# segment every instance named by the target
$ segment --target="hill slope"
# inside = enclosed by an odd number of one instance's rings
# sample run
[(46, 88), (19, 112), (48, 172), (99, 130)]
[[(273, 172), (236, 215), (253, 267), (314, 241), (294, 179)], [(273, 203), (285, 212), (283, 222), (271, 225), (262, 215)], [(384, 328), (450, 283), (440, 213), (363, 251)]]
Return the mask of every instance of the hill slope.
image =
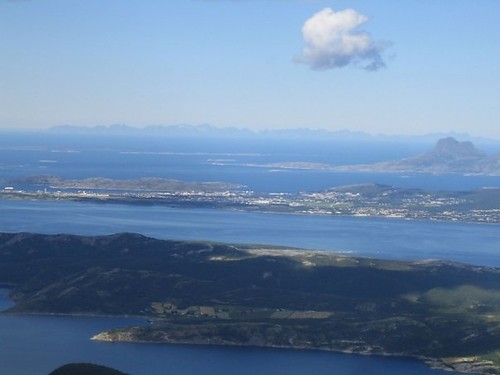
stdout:
[(459, 357), (458, 364), (449, 359), (439, 363), (453, 368), (486, 373), (498, 373), (495, 363), (500, 363), (500, 270), (439, 261), (419, 262), (405, 262), (343, 257), (332, 253), (229, 245), (200, 242), (164, 241), (133, 234), (92, 237), (21, 233), (17, 234), (0, 234), (0, 283), (16, 284), (12, 296), (16, 303), (10, 312), (86, 314), (140, 314), (155, 320), (152, 326), (107, 332), (95, 338), (101, 340), (272, 346), (344, 351), (372, 354), (410, 355), (438, 360)]
[(493, 156), (488, 156), (479, 151), (470, 141), (460, 142), (450, 136), (439, 140), (433, 149), (425, 153), (400, 160), (370, 164), (339, 167), (337, 169), (344, 169), (389, 172), (410, 172), (433, 173), (485, 174), (490, 175), (500, 175), (500, 153)]

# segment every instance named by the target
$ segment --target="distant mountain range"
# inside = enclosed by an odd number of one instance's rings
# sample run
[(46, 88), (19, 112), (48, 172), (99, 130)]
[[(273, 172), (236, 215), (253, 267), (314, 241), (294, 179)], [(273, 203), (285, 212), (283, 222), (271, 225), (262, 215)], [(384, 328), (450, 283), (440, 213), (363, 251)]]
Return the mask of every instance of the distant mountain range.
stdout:
[(56, 126), (49, 129), (49, 133), (62, 134), (84, 134), (162, 136), (169, 137), (237, 137), (260, 138), (294, 139), (313, 140), (318, 139), (323, 140), (328, 139), (340, 141), (405, 141), (429, 143), (441, 138), (452, 137), (479, 142), (499, 142), (493, 139), (473, 137), (466, 133), (437, 133), (411, 136), (403, 135), (397, 135), (371, 134), (357, 131), (343, 130), (332, 131), (321, 129), (298, 128), (290, 129), (260, 130), (256, 131), (248, 129), (232, 127), (217, 127), (209, 124), (195, 125), (180, 124), (176, 125), (157, 125), (140, 128), (119, 124), (113, 125), (102, 125), (90, 127), (67, 125)]
[(404, 172), (435, 173), (439, 174), (444, 173), (474, 174), (489, 175), (500, 175), (500, 152), (492, 156), (486, 155), (477, 149), (472, 142), (468, 141), (459, 142), (454, 137), (448, 137), (439, 140), (433, 149), (422, 154), (396, 161), (390, 161), (372, 164), (346, 166), (338, 168), (345, 170), (367, 171), (390, 172), (388, 173)]

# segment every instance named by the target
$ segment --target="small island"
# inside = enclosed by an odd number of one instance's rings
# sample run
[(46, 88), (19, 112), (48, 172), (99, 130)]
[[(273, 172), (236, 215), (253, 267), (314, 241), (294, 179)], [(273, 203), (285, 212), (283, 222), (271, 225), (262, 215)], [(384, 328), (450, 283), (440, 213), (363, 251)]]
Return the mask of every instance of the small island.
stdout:
[(111, 330), (98, 334), (94, 340), (112, 341), (251, 346), (308, 349), (375, 355), (409, 356), (421, 359), (433, 367), (468, 373), (500, 374), (500, 269), (442, 261), (394, 261), (342, 256), (331, 252), (261, 246), (247, 246), (195, 241), (165, 241), (128, 233), (94, 237), (67, 235), (44, 235), (28, 233), (2, 233), (0, 237), (0, 282), (13, 286), (11, 296), (16, 304), (5, 313), (142, 316), (148, 319), (149, 325)]

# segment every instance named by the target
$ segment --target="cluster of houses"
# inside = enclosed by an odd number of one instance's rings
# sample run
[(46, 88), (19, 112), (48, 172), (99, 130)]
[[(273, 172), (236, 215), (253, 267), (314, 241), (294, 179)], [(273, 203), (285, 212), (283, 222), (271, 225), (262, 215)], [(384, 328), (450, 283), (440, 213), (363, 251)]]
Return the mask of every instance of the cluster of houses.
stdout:
[(155, 311), (158, 315), (171, 315), (188, 316), (195, 317), (212, 318), (229, 319), (229, 312), (217, 309), (212, 306), (190, 306), (184, 309), (180, 308), (174, 304), (169, 302), (164, 303), (153, 303), (152, 306)]

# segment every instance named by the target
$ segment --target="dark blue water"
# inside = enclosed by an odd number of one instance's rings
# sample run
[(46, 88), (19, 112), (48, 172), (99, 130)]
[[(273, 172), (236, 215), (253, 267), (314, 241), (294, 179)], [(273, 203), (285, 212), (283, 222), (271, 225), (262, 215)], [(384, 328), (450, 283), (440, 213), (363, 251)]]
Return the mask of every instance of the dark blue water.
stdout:
[[(242, 184), (253, 190), (264, 192), (318, 190), (345, 184), (372, 182), (404, 187), (459, 190), (500, 185), (500, 177), (476, 177), (340, 173), (328, 171), (277, 171), (273, 168), (249, 166), (278, 162), (299, 161), (339, 164), (368, 163), (410, 156), (431, 148), (429, 144), (391, 145), (383, 144), (317, 142), (313, 145), (296, 140), (280, 143), (270, 140), (227, 140), (155, 139), (149, 138), (2, 134), (0, 141), (0, 181), (29, 175), (52, 174), (67, 178), (105, 177), (114, 178), (162, 177), (190, 181), (221, 181)], [(13, 201), (0, 200), (0, 232), (69, 233), (91, 235), (129, 231), (167, 239), (195, 239), (242, 243), (257, 243), (342, 251), (349, 254), (398, 259), (449, 259), (476, 264), (500, 266), (500, 233), (498, 226), (460, 223), (405, 221), (385, 219), (283, 215), (201, 209), (186, 209), (65, 202)], [(95, 343), (88, 339), (99, 331), (138, 322), (127, 319), (20, 316), (0, 316), (0, 373), (15, 375), (42, 375), (67, 362), (93, 362), (112, 366), (135, 375), (194, 374), (311, 374), (362, 375), (439, 374), (412, 360), (357, 356), (305, 351), (235, 348)], [(0, 291), (0, 310), (9, 306), (5, 291)]]
[(337, 172), (325, 170), (287, 170), (261, 166), (271, 163), (294, 162), (310, 162), (343, 165), (347, 164), (370, 163), (407, 157), (430, 149), (432, 144), (419, 144), (315, 141), (314, 143), (295, 140), (280, 141), (272, 140), (210, 140), (138, 138), (74, 137), (46, 136), (36, 137), (4, 137), (0, 142), (0, 180), (35, 175), (54, 175), (66, 178), (80, 178), (97, 177), (122, 178), (158, 177), (190, 181), (219, 181), (243, 185), (252, 190), (263, 192), (288, 192), (324, 190), (336, 186), (363, 183), (377, 183), (400, 187), (409, 187), (439, 190), (466, 190), (490, 186), (500, 186), (500, 176), (442, 176), (418, 174), (400, 174)]
[[(113, 367), (134, 375), (163, 375), (167, 374), (186, 375), (211, 374), (270, 375), (301, 375), (305, 374), (326, 375), (368, 375), (438, 375), (444, 372), (427, 369), (425, 365), (414, 360), (397, 358), (369, 357), (322, 352), (287, 350), (198, 346), (107, 343), (94, 342), (88, 339), (103, 330), (110, 328), (144, 323), (140, 319), (112, 318), (30, 316), (0, 316), (0, 373), (12, 375), (43, 375), (63, 364), (73, 362), (88, 362), (97, 363)], [(0, 310), (9, 304), (5, 297), (5, 291), (0, 290)]]
[(135, 232), (154, 237), (168, 239), (190, 239), (218, 241), (236, 243), (255, 243), (332, 250), (370, 257), (396, 259), (446, 259), (469, 263), (500, 267), (500, 231), (497, 225), (444, 222), (412, 221), (378, 218), (340, 217), (255, 213), (208, 209), (187, 209), (158, 206), (135, 206), (70, 202), (10, 201), (0, 200), (0, 232), (16, 232), (23, 231), (53, 234), (58, 233), (68, 233), (88, 235), (122, 232)]

